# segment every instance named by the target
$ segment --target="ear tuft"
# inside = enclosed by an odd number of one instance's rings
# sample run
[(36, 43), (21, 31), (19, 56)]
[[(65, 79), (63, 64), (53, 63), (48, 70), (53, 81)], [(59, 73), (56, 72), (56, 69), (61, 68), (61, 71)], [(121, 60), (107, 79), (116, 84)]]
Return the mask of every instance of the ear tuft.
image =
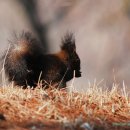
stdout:
[(74, 51), (76, 48), (75, 43), (75, 39), (73, 33), (67, 33), (62, 40), (62, 42), (61, 49), (66, 51), (69, 52)]

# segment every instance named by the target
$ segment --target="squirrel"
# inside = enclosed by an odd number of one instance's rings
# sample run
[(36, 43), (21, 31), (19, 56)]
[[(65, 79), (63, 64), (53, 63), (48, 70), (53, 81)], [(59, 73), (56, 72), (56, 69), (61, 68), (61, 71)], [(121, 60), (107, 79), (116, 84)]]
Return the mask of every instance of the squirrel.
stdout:
[(46, 87), (50, 86), (46, 84), (51, 84), (52, 86), (56, 84), (56, 87), (63, 88), (67, 87), (66, 86), (66, 82), (70, 80), (75, 76), (76, 77), (81, 77), (80, 66), (80, 59), (76, 51), (75, 38), (74, 39), (73, 33), (68, 33), (62, 38), (61, 49), (58, 53), (52, 54), (45, 54), (44, 55), (42, 46), (36, 38), (34, 38), (30, 32), (23, 32), (19, 35), (15, 35), (12, 41), (10, 41), (10, 46), (7, 55), (6, 55), (4, 67), (6, 76), (7, 76), (9, 81), (13, 81), (15, 85), (22, 86), (24, 87), (22, 88), (27, 88), (28, 85), (32, 87), (36, 87), (39, 80), (42, 81), (42, 85), (46, 85)]

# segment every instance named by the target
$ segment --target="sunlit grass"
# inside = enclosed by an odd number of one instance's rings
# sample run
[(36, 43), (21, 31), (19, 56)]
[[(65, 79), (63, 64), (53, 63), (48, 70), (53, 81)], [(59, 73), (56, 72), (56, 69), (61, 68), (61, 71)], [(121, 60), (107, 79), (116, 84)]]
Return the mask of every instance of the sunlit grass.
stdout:
[(80, 117), (82, 117), (82, 120), (89, 123), (94, 125), (95, 124), (102, 125), (107, 124), (109, 125), (115, 122), (128, 122), (130, 119), (130, 106), (129, 93), (127, 88), (124, 83), (122, 88), (115, 84), (113, 84), (113, 86), (111, 90), (106, 89), (105, 91), (98, 83), (90, 84), (89, 83), (88, 88), (85, 92), (80, 92), (74, 91), (73, 87), (75, 87), (73, 85), (69, 86), (71, 87), (71, 91), (67, 91), (66, 89), (60, 90), (53, 88), (45, 89), (38, 87), (34, 89), (29, 88), (25, 89), (23, 89), (19, 87), (14, 86), (12, 82), (9, 86), (0, 88), (0, 113), (3, 113), (7, 120), (11, 121), (20, 122), (28, 121), (32, 119), (37, 119), (42, 121), (44, 119), (50, 120), (54, 120), (58, 122), (73, 122)]

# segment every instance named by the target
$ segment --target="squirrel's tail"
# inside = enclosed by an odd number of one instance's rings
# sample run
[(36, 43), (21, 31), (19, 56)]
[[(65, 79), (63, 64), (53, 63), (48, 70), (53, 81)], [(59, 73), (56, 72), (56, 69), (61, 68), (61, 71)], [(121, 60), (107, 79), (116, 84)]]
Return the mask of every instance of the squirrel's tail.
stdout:
[(26, 32), (22, 32), (22, 33), (18, 35), (14, 34), (16, 35), (12, 38), (14, 39), (9, 42), (10, 46), (8, 50), (7, 54), (5, 58), (5, 62), (4, 66), (5, 72), (10, 81), (14, 81), (16, 85), (20, 85), (21, 86), (29, 84), (31, 84), (32, 83), (28, 83), (28, 77), (30, 77), (31, 73), (31, 69), (28, 64), (29, 63), (28, 60), (32, 61), (31, 60), (32, 56), (33, 58), (37, 56), (39, 52), (40, 53), (41, 53), (39, 44), (36, 39), (32, 37), (31, 33)]
[(41, 53), (41, 45), (39, 45), (39, 41), (38, 43), (37, 39), (34, 38), (30, 32), (24, 32), (24, 31), (20, 34), (14, 34), (14, 36), (12, 40), (10, 42), (10, 51), (11, 53), (15, 53), (17, 54), (16, 57), (20, 56), (31, 55), (38, 55), (36, 54)]

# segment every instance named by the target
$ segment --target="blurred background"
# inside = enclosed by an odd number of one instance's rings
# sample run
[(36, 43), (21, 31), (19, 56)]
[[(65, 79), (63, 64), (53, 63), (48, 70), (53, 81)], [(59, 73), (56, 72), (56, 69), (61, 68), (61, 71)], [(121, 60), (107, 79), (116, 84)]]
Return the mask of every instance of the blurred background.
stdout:
[[(76, 40), (77, 51), (81, 59), (81, 65), (82, 77), (74, 80), (74, 85), (78, 90), (83, 89), (87, 89), (88, 82), (92, 82), (96, 79), (97, 83), (103, 80), (103, 85), (111, 87), (113, 82), (122, 85), (123, 81), (124, 81), (126, 85), (130, 85), (130, 21), (130, 0), (67, 0), (7, 0), (0, 0), (0, 50), (1, 56), (5, 50), (8, 46), (8, 40), (11, 39), (12, 33), (13, 32), (19, 33), (24, 30), (26, 31), (30, 31), (35, 34), (37, 38), (41, 41), (45, 49), (45, 53), (53, 53), (57, 52), (60, 48), (61, 39), (68, 30), (74, 32)], [(69, 84), (67, 85), (71, 84), (71, 80)]]

